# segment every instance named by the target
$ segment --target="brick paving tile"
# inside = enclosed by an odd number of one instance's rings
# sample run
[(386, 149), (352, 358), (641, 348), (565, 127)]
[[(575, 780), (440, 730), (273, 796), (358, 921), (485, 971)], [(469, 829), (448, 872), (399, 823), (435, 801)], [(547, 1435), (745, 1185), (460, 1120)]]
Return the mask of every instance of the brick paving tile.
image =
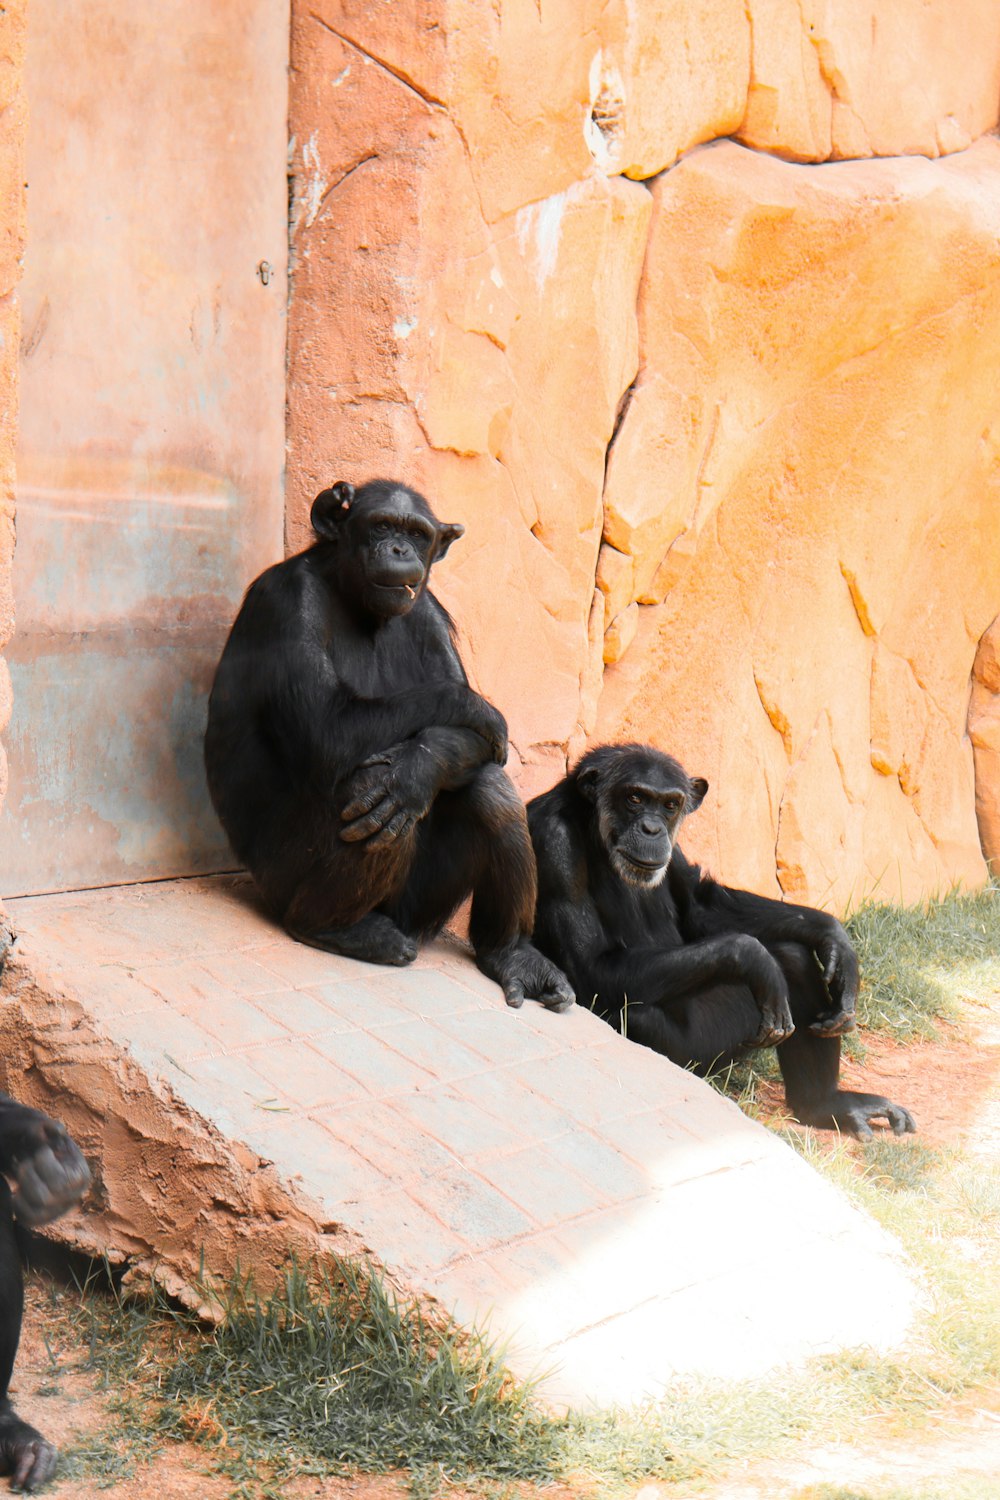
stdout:
[(357, 1079), (361, 1088), (374, 1097), (381, 1098), (434, 1084), (434, 1074), (391, 1047), (384, 1039), (365, 1032), (356, 1031), (316, 1037), (311, 1045), (321, 1055), (328, 1058), (348, 1074)]
[(610, 1086), (606, 1074), (598, 1067), (596, 1058), (592, 1052), (574, 1052), (516, 1065), (514, 1072), (522, 1086), (560, 1100), (564, 1108), (580, 1123), (598, 1130), (606, 1119), (615, 1119), (634, 1110), (631, 1094), (626, 1089)]
[(506, 1125), (509, 1138), (512, 1126), (515, 1139), (542, 1141), (552, 1139), (578, 1128), (577, 1120), (562, 1107), (563, 1101), (555, 1101), (527, 1089), (518, 1079), (512, 1069), (503, 1068), (480, 1074), (467, 1085), (469, 1093), (476, 1103)]
[(326, 953), (297, 942), (286, 936), (277, 936), (271, 943), (252, 949), (252, 956), (256, 962), (292, 987), (303, 988), (330, 982), (363, 983), (372, 967), (348, 958)]
[(600, 1201), (587, 1181), (569, 1170), (545, 1146), (534, 1146), (494, 1159), (475, 1163), (477, 1172), (528, 1214), (535, 1224), (547, 1228), (593, 1210)]
[(257, 961), (251, 954), (239, 950), (225, 953), (206, 953), (198, 957), (199, 966), (224, 989), (255, 997), (283, 992), (288, 988), (280, 978)]
[(163, 1071), (180, 1079), (178, 1090), (185, 1102), (226, 1133), (243, 1140), (245, 1130), (256, 1124), (269, 1103), (282, 1103), (275, 1090), (240, 1056), (215, 1055), (181, 1063), (179, 1069)]
[(399, 1098), (393, 1103), (396, 1116), (403, 1124), (403, 1128), (423, 1132), (434, 1138), (461, 1160), (474, 1160), (483, 1154), (498, 1154), (511, 1146), (510, 1126), (486, 1111), (472, 1098), (451, 1088), (442, 1087)]
[(456, 1240), (452, 1229), (416, 1202), (407, 1191), (398, 1190), (370, 1200), (362, 1199), (352, 1211), (350, 1225), (366, 1242), (369, 1249), (388, 1266), (397, 1268), (406, 1275), (418, 1278), (421, 1285), (424, 1278), (447, 1265), (456, 1255)]
[(62, 977), (69, 989), (85, 1002), (88, 1014), (99, 1020), (115, 1020), (153, 1010), (158, 1010), (166, 1003), (161, 996), (138, 977), (114, 965), (102, 965), (94, 968), (71, 966), (62, 970)]
[(517, 1023), (517, 1011), (508, 1013), (473, 1011), (438, 1018), (436, 1023), (440, 1032), (473, 1050), (487, 1062), (502, 1064), (534, 1060), (553, 1056), (552, 1040), (546, 1035)]
[(196, 960), (174, 961), (144, 965), (136, 970), (139, 978), (179, 1010), (189, 1005), (205, 1006), (216, 1000), (220, 995), (227, 993), (216, 979)]
[(133, 1056), (145, 1066), (155, 1071), (166, 1059), (185, 1064), (198, 1057), (218, 1051), (217, 1039), (195, 1021), (174, 1011), (166, 1000), (158, 999), (155, 1007), (127, 1017), (122, 1021), (122, 1033)]
[(439, 1174), (452, 1169), (461, 1163), (461, 1157), (428, 1135), (414, 1128), (413, 1123), (387, 1103), (375, 1109), (370, 1101), (335, 1109), (314, 1110), (314, 1117), (335, 1136), (351, 1144), (385, 1175), (394, 1179), (399, 1186), (408, 1187), (425, 1176)]
[[(358, 978), (362, 986), (371, 990), (376, 998), (383, 998), (419, 1016), (450, 1016), (465, 1010), (484, 1008), (484, 1000), (470, 989), (456, 987), (450, 978), (434, 969), (422, 966), (415, 966), (402, 969), (375, 969), (370, 965), (358, 965), (364, 972)], [(502, 992), (497, 989), (497, 995), (503, 1004)]]
[(229, 992), (220, 992), (215, 998), (199, 1006), (189, 1003), (179, 1008), (190, 1018), (197, 1020), (199, 1025), (213, 1036), (221, 1046), (227, 1049), (237, 1049), (286, 1039), (292, 1034), (291, 1030), (245, 998)]
[(625, 1201), (644, 1194), (651, 1184), (648, 1172), (625, 1161), (618, 1152), (584, 1129), (579, 1128), (547, 1142), (548, 1153), (558, 1167), (565, 1167), (580, 1176), (590, 1184), (592, 1192), (610, 1202)]
[(294, 1103), (304, 1111), (323, 1105), (349, 1102), (369, 1095), (369, 1089), (308, 1044), (295, 1039), (257, 1047), (240, 1054), (241, 1058), (256, 1074), (271, 1093)]
[(467, 1251), (495, 1248), (507, 1241), (532, 1232), (537, 1226), (533, 1220), (483, 1180), (461, 1168), (426, 1180), (410, 1191), (413, 1199), (447, 1225), (450, 1232)]
[(371, 1035), (390, 1046), (424, 1070), (429, 1076), (442, 1083), (451, 1083), (474, 1076), (484, 1071), (486, 1065), (482, 1056), (448, 1037), (435, 1025), (423, 1018), (416, 1018), (404, 1023), (394, 1024), (383, 1029), (372, 1029)]
[(412, 1011), (371, 986), (352, 980), (351, 982), (339, 981), (311, 985), (303, 992), (321, 1002), (327, 1009), (338, 1031), (356, 1030), (410, 1021), (412, 1017)]
[(273, 1117), (261, 1117), (258, 1129), (259, 1146), (257, 1139), (247, 1142), (255, 1149), (267, 1154), (284, 1175), (300, 1180), (305, 1191), (328, 1211), (374, 1200), (393, 1186), (390, 1179), (380, 1172), (352, 1145), (334, 1135), (320, 1119), (297, 1116)]
[(255, 1004), (295, 1035), (308, 1038), (319, 1034), (330, 1035), (357, 1028), (357, 1018), (347, 1020), (339, 1010), (323, 998), (323, 992), (336, 986), (307, 989), (285, 988), (255, 996)]

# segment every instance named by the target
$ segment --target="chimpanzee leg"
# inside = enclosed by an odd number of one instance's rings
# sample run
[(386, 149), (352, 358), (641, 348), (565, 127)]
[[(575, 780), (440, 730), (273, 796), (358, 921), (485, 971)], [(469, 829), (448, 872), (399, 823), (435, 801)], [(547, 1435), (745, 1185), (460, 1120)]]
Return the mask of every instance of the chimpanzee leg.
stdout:
[[(416, 850), (416, 830), (386, 846), (373, 849), (366, 842), (346, 843), (340, 839), (341, 821), (324, 826), (317, 819), (308, 833), (301, 829), (289, 837), (286, 848), (290, 850), (280, 883), (285, 894), (274, 903), (282, 913), (283, 924), (295, 939), (323, 950), (367, 961), (397, 966), (408, 964), (416, 957), (417, 945), (380, 909), (405, 887)], [(268, 867), (268, 883), (276, 885), (274, 863)]]
[(717, 984), (706, 990), (656, 1005), (628, 1004), (606, 1018), (629, 1039), (658, 1051), (679, 1065), (703, 1075), (727, 1066), (743, 1053), (760, 1030), (760, 1011), (749, 988), (740, 984)]
[(523, 804), (512, 783), (498, 765), (483, 765), (465, 788), (440, 793), (427, 817), (418, 825), (416, 854), (403, 892), (382, 906), (403, 931), (421, 936), (437, 931), (471, 891), (470, 936), (480, 969), (503, 987), (509, 1004), (519, 1004), (527, 996), (540, 999), (551, 1008), (564, 1009), (575, 1001), (566, 977), (530, 943), (536, 892), (536, 868)]
[(57, 1452), (38, 1431), (18, 1417), (8, 1397), (9, 1385), (19, 1342), (23, 1309), (23, 1279), (11, 1208), (11, 1193), (5, 1181), (0, 1177), (0, 1472), (12, 1473), (15, 1486), (31, 1491), (47, 1481), (56, 1466)]
[(817, 962), (810, 951), (799, 944), (780, 944), (770, 949), (781, 965), (788, 982), (794, 1032), (776, 1049), (788, 1106), (801, 1123), (821, 1128), (833, 1128), (863, 1139), (871, 1137), (870, 1120), (884, 1117), (896, 1135), (911, 1132), (917, 1127), (908, 1111), (882, 1096), (838, 1089), (841, 1048), (840, 1036), (819, 1036), (808, 1028), (817, 1017), (829, 1012), (832, 1004)]

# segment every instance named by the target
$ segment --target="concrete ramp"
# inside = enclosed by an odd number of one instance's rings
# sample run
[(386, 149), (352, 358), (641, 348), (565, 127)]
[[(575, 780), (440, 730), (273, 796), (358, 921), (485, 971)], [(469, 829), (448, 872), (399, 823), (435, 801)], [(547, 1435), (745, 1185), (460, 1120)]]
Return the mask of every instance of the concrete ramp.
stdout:
[(212, 1272), (279, 1266), (288, 1252), (369, 1253), (385, 1266), (400, 1287), (509, 1342), (509, 1363), (522, 1374), (547, 1371), (543, 1390), (554, 1401), (608, 1404), (655, 1396), (677, 1372), (746, 1375), (826, 1349), (897, 1343), (908, 1327), (913, 1291), (895, 1244), (778, 1140), (703, 1083), (617, 1035), (583, 1009), (557, 1016), (531, 1004), (514, 1013), (456, 944), (432, 944), (410, 970), (384, 970), (325, 955), (294, 943), (262, 916), (245, 878), (218, 877), (17, 900), (10, 908), (19, 933), (0, 992), (0, 1056), (10, 1090), (64, 1118), (97, 1168), (95, 1193), (66, 1229), (76, 1243), (131, 1262), (188, 1296), (202, 1262)]

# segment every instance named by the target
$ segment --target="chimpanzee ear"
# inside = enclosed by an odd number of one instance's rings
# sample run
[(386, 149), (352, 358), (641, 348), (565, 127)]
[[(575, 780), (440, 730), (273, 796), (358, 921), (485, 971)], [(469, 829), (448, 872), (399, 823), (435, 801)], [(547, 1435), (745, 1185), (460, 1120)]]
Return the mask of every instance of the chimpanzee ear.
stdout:
[(312, 526), (317, 535), (326, 539), (334, 539), (339, 533), (339, 527), (349, 511), (355, 495), (354, 487), (350, 483), (341, 481), (319, 493), (313, 502), (310, 517)]
[(695, 811), (701, 804), (709, 788), (709, 783), (702, 777), (692, 777), (690, 781), (690, 794), (687, 800), (688, 804), (687, 809), (689, 813)]
[(463, 536), (465, 529), (460, 523), (441, 523), (438, 528), (436, 550), (434, 555), (436, 561), (446, 554), (452, 543)]
[(596, 802), (599, 777), (599, 772), (596, 767), (592, 766), (586, 768), (576, 776), (576, 786), (585, 799), (592, 804)]

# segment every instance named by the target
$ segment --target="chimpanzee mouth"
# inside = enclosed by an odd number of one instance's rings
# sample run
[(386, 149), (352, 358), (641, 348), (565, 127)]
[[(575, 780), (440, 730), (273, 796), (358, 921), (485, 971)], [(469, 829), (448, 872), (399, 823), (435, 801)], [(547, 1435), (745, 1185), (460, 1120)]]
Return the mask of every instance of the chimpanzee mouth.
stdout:
[(416, 599), (417, 595), (416, 588), (408, 583), (382, 583), (375, 586), (380, 590), (385, 593), (393, 595), (405, 595), (408, 600), (412, 602)]
[(612, 861), (620, 877), (628, 884), (651, 887), (659, 885), (665, 876), (667, 865), (659, 859), (649, 861), (641, 859), (621, 849), (615, 849)]

